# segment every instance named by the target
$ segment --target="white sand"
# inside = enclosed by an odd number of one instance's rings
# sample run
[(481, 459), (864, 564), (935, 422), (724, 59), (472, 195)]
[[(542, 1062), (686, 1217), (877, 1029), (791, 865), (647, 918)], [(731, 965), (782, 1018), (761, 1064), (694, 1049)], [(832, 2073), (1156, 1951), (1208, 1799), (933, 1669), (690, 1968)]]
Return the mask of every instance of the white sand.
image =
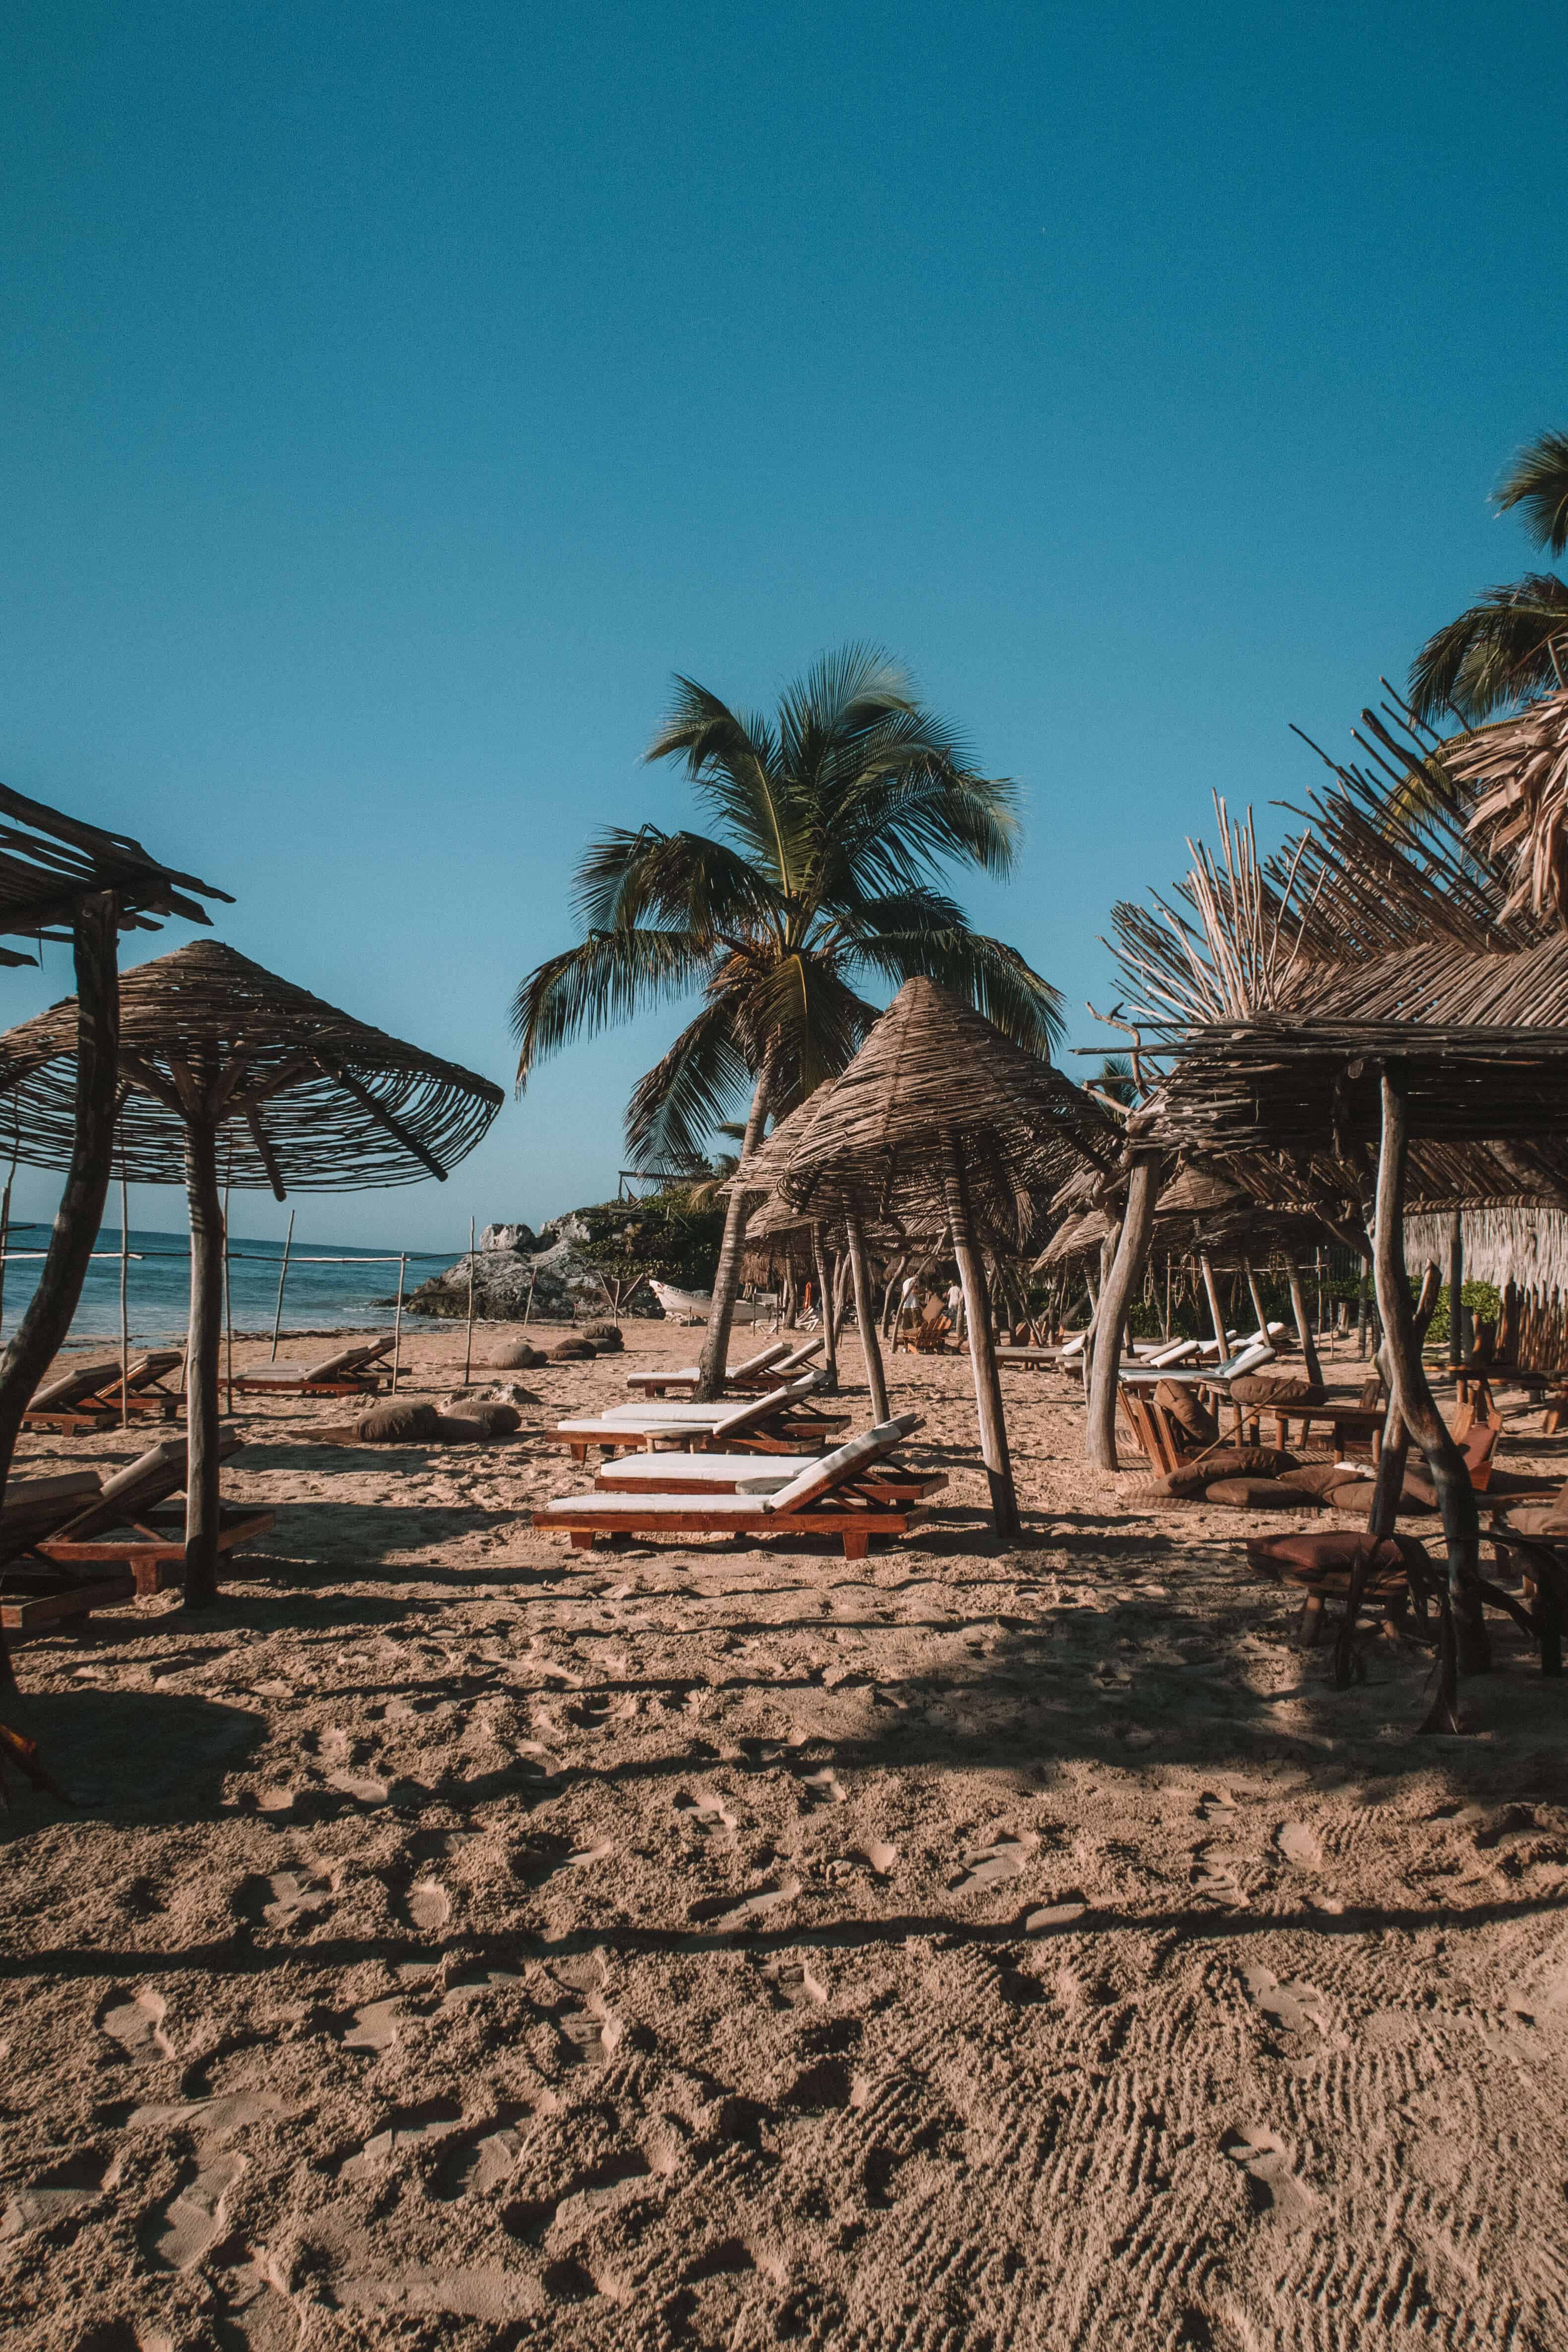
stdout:
[[(22, 1647), (11, 1719), (37, 1738), (80, 1811), (16, 1791), (6, 1823), (0, 2319), (16, 2351), (544, 2346), (1222, 2347), (1476, 2347), (1552, 2352), (1567, 2341), (1568, 1744), (1563, 1693), (1497, 1620), (1498, 1672), (1464, 1688), (1471, 1737), (1422, 1740), (1426, 1654), (1369, 1640), (1364, 1683), (1335, 1693), (1322, 1653), (1295, 1653), (1290, 1596), (1246, 1579), (1241, 1538), (1265, 1521), (1215, 1510), (1133, 1517), (1080, 1458), (1082, 1404), (1058, 1378), (1006, 1373), (1028, 1543), (998, 1555), (985, 1531), (965, 1362), (895, 1359), (894, 1401), (928, 1414), (912, 1454), (953, 1481), (921, 1536), (852, 1568), (821, 1549), (685, 1541), (582, 1556), (528, 1528), (528, 1505), (583, 1481), (540, 1445), (339, 1453), (309, 1442), (343, 1408), (252, 1400), (227, 1493), (277, 1506), (277, 1527), (202, 1619), (165, 1597)], [(627, 1357), (521, 1375), (554, 1418), (624, 1395), (628, 1364), (692, 1351), (690, 1332), (630, 1323)], [(23, 1443), (25, 1472), (138, 1452), (117, 1436)], [(411, 1343), (433, 1393), (449, 1393), (461, 1331)], [(1530, 1439), (1509, 1459), (1549, 1465), (1568, 1441)]]

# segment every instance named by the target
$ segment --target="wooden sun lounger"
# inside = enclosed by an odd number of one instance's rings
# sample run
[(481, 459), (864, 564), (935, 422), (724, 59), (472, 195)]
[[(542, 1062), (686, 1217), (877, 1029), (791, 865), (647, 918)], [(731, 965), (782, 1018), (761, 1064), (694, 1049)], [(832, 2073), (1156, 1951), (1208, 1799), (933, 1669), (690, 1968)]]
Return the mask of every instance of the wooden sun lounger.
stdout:
[(577, 1460), (584, 1460), (591, 1445), (623, 1450), (676, 1444), (701, 1451), (753, 1450), (764, 1453), (793, 1453), (820, 1448), (823, 1433), (844, 1426), (848, 1417), (810, 1413), (803, 1402), (820, 1387), (820, 1376), (810, 1372), (785, 1389), (769, 1391), (737, 1402), (713, 1405), (677, 1402), (618, 1405), (601, 1416), (562, 1422), (553, 1434), (553, 1442), (566, 1445)]
[(832, 1453), (802, 1467), (785, 1487), (768, 1495), (728, 1494), (701, 1498), (683, 1494), (637, 1494), (598, 1491), (560, 1499), (533, 1513), (535, 1528), (568, 1533), (574, 1549), (591, 1549), (596, 1539), (642, 1534), (748, 1534), (778, 1538), (791, 1535), (838, 1536), (847, 1560), (864, 1559), (872, 1538), (904, 1535), (918, 1508), (906, 1506), (891, 1507), (871, 1498), (863, 1484), (904, 1439), (903, 1424), (891, 1422), (864, 1433)]
[[(174, 1420), (180, 1416), (184, 1399), (168, 1384), (170, 1378), (179, 1372), (184, 1358), (182, 1349), (150, 1350), (130, 1364), (124, 1381), (124, 1406), (129, 1414)], [(118, 1376), (103, 1394), (110, 1410), (119, 1418), (121, 1406), (121, 1382)]]
[(390, 1389), (392, 1382), (391, 1368), (383, 1360), (393, 1350), (394, 1339), (390, 1338), (345, 1349), (308, 1366), (276, 1364), (252, 1369), (235, 1375), (232, 1386), (236, 1392), (334, 1395), (364, 1393), (380, 1395), (383, 1376)]
[(134, 1596), (134, 1580), (127, 1570), (65, 1569), (38, 1557), (38, 1545), (81, 1513), (84, 1504), (99, 1497), (98, 1473), (85, 1469), (38, 1481), (10, 1481), (0, 1514), (0, 1624), (8, 1635), (24, 1634), (70, 1620), (84, 1618), (95, 1608), (120, 1605)]
[[(118, 1394), (120, 1369), (116, 1360), (76, 1366), (38, 1389), (22, 1417), (22, 1426), (64, 1433), (110, 1429), (120, 1419)], [(117, 1399), (111, 1407), (107, 1399), (111, 1383)]]
[[(828, 1457), (824, 1454), (768, 1459), (753, 1454), (712, 1453), (647, 1453), (624, 1455), (600, 1465), (595, 1486), (601, 1492), (711, 1495), (778, 1493), (795, 1477)], [(886, 1457), (875, 1463), (855, 1484), (873, 1501), (893, 1504), (920, 1502), (946, 1486), (946, 1473), (915, 1473)], [(906, 1438), (922, 1424), (920, 1414), (897, 1415), (894, 1423)]]
[[(187, 1444), (180, 1438), (163, 1441), (106, 1483), (99, 1495), (56, 1532), (33, 1547), (44, 1559), (61, 1567), (115, 1566), (131, 1574), (138, 1598), (180, 1584), (184, 1570), (184, 1512), (170, 1505), (183, 1492), (187, 1473)], [(221, 1506), (217, 1546), (225, 1555), (274, 1527), (274, 1513), (255, 1506)], [(225, 1432), (219, 1442), (220, 1460), (235, 1452), (243, 1442), (235, 1432)], [(133, 1531), (129, 1535), (109, 1533), (122, 1527)]]
[[(775, 1344), (726, 1374), (726, 1388), (735, 1392), (754, 1393), (787, 1384), (822, 1349), (823, 1339), (816, 1338), (789, 1351), (786, 1341)], [(694, 1365), (673, 1370), (646, 1370), (627, 1372), (627, 1385), (648, 1396), (664, 1395), (671, 1388), (693, 1388), (699, 1376), (699, 1368)]]

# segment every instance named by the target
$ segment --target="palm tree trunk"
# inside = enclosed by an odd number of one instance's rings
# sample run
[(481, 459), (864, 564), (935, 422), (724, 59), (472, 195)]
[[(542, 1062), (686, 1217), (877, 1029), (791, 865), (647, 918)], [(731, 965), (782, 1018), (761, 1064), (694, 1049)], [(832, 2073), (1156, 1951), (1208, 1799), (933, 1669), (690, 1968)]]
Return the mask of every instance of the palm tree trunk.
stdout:
[[(120, 1084), (118, 1066), (120, 1015), (117, 962), (118, 902), (109, 893), (78, 901), (73, 919), (75, 975), (78, 1005), (74, 1132), (70, 1164), (36, 1292), (0, 1361), (0, 1496), (4, 1492), (22, 1418), (35, 1391), (68, 1333), (99, 1225), (110, 1176)], [(4, 1633), (0, 1632), (0, 1684), (13, 1681)]]
[(1490, 1670), (1490, 1650), (1479, 1589), (1479, 1517), (1467, 1465), (1437, 1409), (1424, 1371), (1404, 1258), (1403, 1211), (1407, 1145), (1407, 1116), (1404, 1086), (1396, 1071), (1385, 1066), (1382, 1075), (1382, 1133), (1378, 1171), (1375, 1245), (1375, 1276), (1393, 1397), (1403, 1420), (1426, 1458), (1438, 1499), (1448, 1555), (1448, 1601), (1459, 1672), (1471, 1675)]
[(733, 1312), (740, 1283), (744, 1232), (749, 1201), (755, 1196), (745, 1192), (738, 1181), (760, 1144), (766, 1124), (776, 1065), (775, 1051), (769, 1047), (758, 1077), (747, 1118), (739, 1167), (728, 1198), (705, 1340), (699, 1359), (699, 1376), (693, 1392), (695, 1401), (710, 1402), (723, 1393)]
[(1122, 1322), (1142, 1276), (1154, 1222), (1159, 1169), (1157, 1158), (1139, 1158), (1133, 1167), (1119, 1244), (1103, 1290), (1099, 1323), (1106, 1336), (1103, 1343), (1096, 1348), (1092, 1372), (1087, 1418), (1086, 1451), (1089, 1461), (1101, 1468), (1117, 1470), (1115, 1424)]
[(192, 1246), (192, 1280), (187, 1364), (188, 1458), (184, 1575), (186, 1609), (202, 1609), (216, 1601), (219, 1519), (219, 1382), (223, 1293), (224, 1222), (216, 1172), (216, 1130), (208, 1125), (187, 1127), (187, 1177)]

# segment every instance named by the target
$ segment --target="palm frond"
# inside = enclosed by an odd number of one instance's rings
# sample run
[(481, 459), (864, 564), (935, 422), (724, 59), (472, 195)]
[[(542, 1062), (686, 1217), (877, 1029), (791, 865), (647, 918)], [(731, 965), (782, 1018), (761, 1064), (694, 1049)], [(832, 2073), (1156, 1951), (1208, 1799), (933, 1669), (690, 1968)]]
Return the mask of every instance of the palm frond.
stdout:
[(710, 959), (708, 942), (700, 935), (685, 930), (621, 929), (601, 932), (540, 964), (518, 986), (512, 1011), (512, 1031), (519, 1047), (517, 1083), (520, 1093), (535, 1064), (580, 1035), (591, 1034), (654, 1003), (683, 995), (706, 979)]
[(733, 1033), (733, 1007), (723, 1000), (706, 1004), (657, 1064), (636, 1083), (627, 1108), (624, 1132), (633, 1166), (694, 1165), (704, 1158), (707, 1139), (716, 1129), (726, 1129), (732, 1112), (748, 1103), (753, 1075)]
[(1500, 510), (1522, 508), (1531, 540), (1555, 558), (1568, 550), (1568, 432), (1544, 431), (1517, 454), (1495, 497)]
[(573, 911), (589, 930), (636, 928), (646, 924), (676, 925), (696, 935), (715, 936), (780, 917), (779, 894), (753, 863), (723, 843), (692, 833), (668, 834), (650, 824), (634, 831), (610, 829), (591, 842), (578, 867), (573, 888)]
[(1476, 721), (1562, 686), (1568, 676), (1568, 586), (1552, 573), (1531, 573), (1516, 582), (1488, 588), (1473, 604), (1427, 639), (1410, 666), (1410, 702), (1416, 718), (1431, 720), (1451, 709), (1467, 720)]
[(889, 898), (871, 911), (883, 919), (863, 922), (851, 951), (855, 964), (898, 982), (921, 974), (962, 996), (1012, 1041), (1047, 1059), (1065, 1034), (1062, 995), (1008, 944), (972, 930), (962, 919), (946, 923), (934, 919), (940, 903), (929, 894), (915, 893), (902, 901)]

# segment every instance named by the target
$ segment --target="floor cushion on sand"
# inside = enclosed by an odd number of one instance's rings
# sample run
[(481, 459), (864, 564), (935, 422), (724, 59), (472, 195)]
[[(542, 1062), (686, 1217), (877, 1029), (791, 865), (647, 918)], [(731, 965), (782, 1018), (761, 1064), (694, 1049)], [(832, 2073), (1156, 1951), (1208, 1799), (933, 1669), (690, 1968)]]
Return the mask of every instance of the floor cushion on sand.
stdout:
[[(1347, 1584), (1352, 1568), (1367, 1543), (1364, 1535), (1354, 1530), (1301, 1532), (1249, 1538), (1246, 1547), (1249, 1564), (1260, 1574), (1288, 1577), (1295, 1581), (1319, 1585)], [(1412, 1538), (1396, 1534), (1380, 1541), (1374, 1551), (1374, 1582), (1384, 1584), (1402, 1579), (1411, 1566), (1433, 1567), (1424, 1547)]]
[(1199, 1444), (1209, 1444), (1218, 1435), (1218, 1423), (1191, 1389), (1176, 1381), (1160, 1381), (1154, 1389), (1154, 1402), (1165, 1408), (1180, 1429)]
[(1529, 1505), (1511, 1510), (1505, 1521), (1499, 1524), (1499, 1537), (1504, 1541), (1510, 1530), (1546, 1541), (1568, 1545), (1568, 1510), (1560, 1501)]
[(1229, 1382), (1229, 1395), (1234, 1400), (1249, 1405), (1274, 1406), (1322, 1404), (1326, 1400), (1326, 1390), (1322, 1383), (1314, 1382), (1302, 1376), (1255, 1374), (1241, 1374)]
[(433, 1405), (398, 1401), (381, 1405), (361, 1414), (353, 1425), (357, 1438), (365, 1443), (390, 1443), (429, 1442), (436, 1436), (437, 1412)]
[(1354, 1465), (1343, 1463), (1313, 1463), (1281, 1472), (1282, 1482), (1301, 1492), (1325, 1501), (1345, 1490), (1343, 1497), (1334, 1503), (1335, 1508), (1356, 1507), (1369, 1503), (1375, 1481), (1364, 1475)]
[(435, 1435), (441, 1444), (476, 1444), (485, 1442), (489, 1433), (486, 1425), (476, 1417), (442, 1413), (436, 1416)]
[(1250, 1476), (1274, 1479), (1295, 1467), (1293, 1456), (1276, 1448), (1259, 1446), (1233, 1446), (1217, 1448), (1196, 1462), (1183, 1465), (1169, 1474), (1163, 1484), (1172, 1496), (1190, 1497), (1215, 1480)]
[(1257, 1509), (1312, 1507), (1316, 1499), (1276, 1479), (1262, 1477), (1239, 1477), (1216, 1481), (1206, 1486), (1204, 1498), (1207, 1503), (1244, 1509)]

